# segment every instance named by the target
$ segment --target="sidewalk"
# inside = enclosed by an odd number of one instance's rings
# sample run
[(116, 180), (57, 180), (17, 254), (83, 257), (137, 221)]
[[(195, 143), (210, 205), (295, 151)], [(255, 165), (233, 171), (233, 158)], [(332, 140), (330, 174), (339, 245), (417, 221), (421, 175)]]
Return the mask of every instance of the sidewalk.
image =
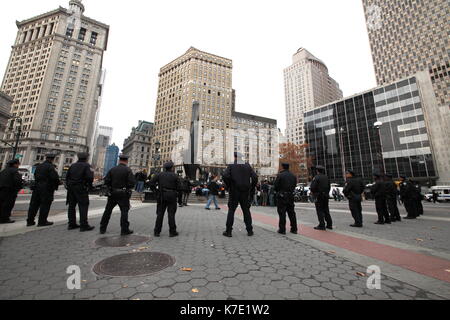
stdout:
[[(3, 271), (0, 275), (0, 299), (245, 299), (351, 299), (443, 299), (449, 291), (436, 294), (387, 275), (382, 268), (381, 290), (367, 290), (365, 271), (370, 264), (356, 263), (335, 251), (318, 249), (316, 243), (307, 243), (311, 240), (307, 236), (287, 237), (278, 235), (273, 227), (265, 222), (255, 209), (255, 237), (247, 237), (242, 221), (236, 219), (234, 238), (226, 238), (221, 235), (224, 230), (226, 215), (222, 212), (203, 210), (199, 204), (179, 209), (177, 218), (180, 234), (179, 238), (169, 238), (166, 220), (161, 238), (153, 238), (145, 244), (120, 248), (105, 248), (96, 246), (94, 241), (101, 237), (97, 232), (85, 233), (74, 231), (68, 232), (65, 225), (59, 225), (43, 230), (39, 230), (0, 239), (0, 267)], [(121, 278), (97, 275), (92, 270), (96, 263), (106, 258), (132, 252), (163, 252), (175, 258), (175, 265), (149, 276)], [(130, 212), (131, 227), (137, 234), (147, 236), (151, 234), (155, 220), (155, 205), (147, 205)], [(82, 289), (73, 291), (67, 289), (67, 266), (78, 265), (82, 272)], [(116, 213), (112, 218), (108, 236), (116, 235), (119, 231), (119, 218)], [(98, 227), (99, 219), (91, 215), (92, 224)], [(431, 287), (432, 291), (440, 291), (435, 287)], [(192, 268), (184, 272), (182, 268)], [(445, 282), (436, 280), (440, 284)]]

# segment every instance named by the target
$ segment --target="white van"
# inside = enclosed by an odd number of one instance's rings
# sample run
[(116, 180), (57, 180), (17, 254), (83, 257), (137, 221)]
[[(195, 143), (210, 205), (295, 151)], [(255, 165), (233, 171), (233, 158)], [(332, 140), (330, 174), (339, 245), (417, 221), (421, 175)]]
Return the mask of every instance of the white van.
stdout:
[(434, 191), (435, 192), (438, 194), (438, 201), (450, 201), (450, 186), (433, 186), (435, 187), (431, 187), (431, 195)]
[(28, 183), (34, 180), (33, 167), (31, 166), (20, 166), (18, 170), (21, 175), (23, 180)]

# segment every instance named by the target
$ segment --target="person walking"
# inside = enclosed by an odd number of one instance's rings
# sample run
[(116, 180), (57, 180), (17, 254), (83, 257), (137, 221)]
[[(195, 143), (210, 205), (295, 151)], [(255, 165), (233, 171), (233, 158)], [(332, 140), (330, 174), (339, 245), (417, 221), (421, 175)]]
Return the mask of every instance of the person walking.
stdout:
[(293, 235), (298, 233), (298, 228), (296, 214), (295, 209), (294, 196), (293, 194), (295, 190), (297, 183), (297, 179), (294, 174), (289, 171), (289, 167), (290, 167), (288, 163), (282, 163), (282, 171), (278, 174), (274, 184), (274, 188), (277, 194), (277, 210), (279, 217), (279, 228), (278, 233), (284, 235), (286, 234), (286, 214), (288, 215), (290, 222), (291, 227), (290, 231)]
[(130, 209), (130, 199), (132, 194), (132, 190), (136, 183), (135, 177), (132, 171), (128, 166), (129, 157), (125, 155), (119, 155), (119, 165), (111, 169), (107, 174), (104, 180), (108, 190), (108, 200), (100, 224), (100, 233), (105, 235), (110, 220), (113, 209), (118, 205), (121, 212), (120, 227), (121, 225), (121, 236), (126, 236), (134, 233), (129, 227), (130, 225), (128, 218), (128, 214)]
[(229, 208), (226, 225), (226, 229), (223, 235), (227, 237), (232, 237), (232, 233), (234, 222), (234, 216), (236, 210), (239, 204), (243, 212), (244, 220), (246, 227), (248, 236), (252, 236), (254, 235), (251, 216), (249, 198), (250, 192), (255, 188), (258, 181), (258, 177), (252, 167), (248, 163), (244, 163), (242, 159), (242, 155), (236, 152), (234, 155), (235, 160), (234, 163), (228, 166), (223, 175), (223, 179), (229, 191), (229, 199), (228, 206)]
[(346, 176), (347, 180), (343, 190), (343, 193), (347, 198), (349, 202), (349, 208), (351, 212), (352, 216), (354, 220), (354, 224), (350, 225), (351, 227), (358, 228), (362, 228), (363, 224), (362, 205), (361, 206), (362, 199), (362, 195), (364, 191), (364, 185), (361, 179), (356, 177), (353, 170), (346, 170)]
[(182, 189), (183, 197), (182, 202), (183, 206), (188, 206), (188, 203), (190, 195), (192, 191), (192, 185), (189, 178), (186, 175), (183, 180), (183, 191)]
[(214, 203), (216, 211), (217, 210), (221, 210), (221, 209), (218, 204), (217, 197), (219, 194), (219, 186), (217, 182), (218, 178), (218, 176), (213, 176), (211, 181), (208, 186), (208, 188), (210, 191), (207, 203), (205, 208), (206, 210), (210, 210), (210, 206), (213, 201)]
[[(78, 153), (78, 161), (70, 166), (66, 176), (67, 195), (68, 213), (68, 230), (80, 229), (81, 232), (92, 231), (95, 227), (89, 225), (88, 221), (89, 197), (89, 190), (91, 189), (94, 178), (94, 172), (90, 165), (87, 161), (89, 156), (87, 153)], [(76, 219), (76, 207), (78, 204), (80, 219), (80, 225), (77, 224)]]
[(322, 166), (317, 166), (315, 167), (317, 174), (312, 181), (310, 189), (315, 202), (316, 210), (319, 222), (319, 225), (313, 229), (324, 231), (327, 229), (333, 230), (333, 222), (329, 210), (329, 193), (331, 189), (331, 186), (328, 178), (325, 174), (326, 169)]
[(179, 176), (174, 173), (174, 163), (170, 161), (163, 165), (165, 171), (155, 176), (150, 183), (154, 190), (158, 189), (157, 218), (155, 223), (154, 234), (155, 237), (160, 237), (162, 229), (164, 217), (166, 209), (168, 213), (169, 231), (170, 237), (175, 237), (179, 235), (177, 229), (175, 217), (177, 210), (177, 195), (179, 190), (181, 190), (181, 182)]
[(374, 224), (382, 225), (387, 224), (391, 224), (391, 222), (387, 206), (386, 197), (386, 186), (381, 175), (382, 174), (374, 173), (375, 184), (371, 188), (371, 192), (375, 200), (376, 211), (378, 216), (378, 220)]
[(142, 193), (144, 190), (146, 180), (147, 182), (148, 176), (147, 171), (144, 169), (136, 174), (135, 176), (136, 180), (136, 186), (135, 191), (139, 193)]
[(266, 179), (261, 186), (262, 202), (262, 206), (267, 206), (268, 204), (269, 187), (268, 182)]
[(401, 182), (400, 187), (400, 198), (407, 212), (407, 216), (403, 219), (416, 219), (418, 215), (417, 210), (417, 192), (414, 186), (405, 175), (400, 177)]
[(385, 178), (386, 198), (388, 211), (390, 215), (390, 218), (391, 222), (399, 222), (401, 221), (401, 217), (398, 209), (397, 202), (398, 194), (399, 192), (397, 186), (393, 180), (391, 179), (393, 178), (392, 174), (387, 174), (386, 173)]
[(24, 183), (21, 175), (18, 169), (20, 165), (19, 160), (12, 160), (7, 163), (7, 167), (0, 172), (0, 224), (11, 224), (16, 222), (10, 219), (13, 208), (14, 208), (17, 197), (18, 192), (23, 188)]
[(35, 218), (39, 210), (38, 227), (44, 227), (53, 225), (54, 223), (48, 221), (49, 212), (54, 199), (54, 192), (59, 189), (60, 181), (59, 176), (53, 163), (56, 157), (56, 154), (47, 154), (45, 161), (37, 166), (34, 174), (35, 180), (35, 185), (33, 189), (32, 195), (28, 212), (27, 227), (35, 226)]

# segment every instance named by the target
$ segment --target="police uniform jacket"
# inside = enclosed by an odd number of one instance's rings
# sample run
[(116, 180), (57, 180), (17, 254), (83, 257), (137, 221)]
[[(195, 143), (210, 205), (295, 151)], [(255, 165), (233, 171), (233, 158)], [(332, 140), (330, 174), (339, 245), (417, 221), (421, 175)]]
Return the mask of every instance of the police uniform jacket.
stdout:
[(60, 182), (59, 176), (53, 164), (48, 161), (44, 161), (43, 163), (39, 164), (36, 168), (34, 176), (35, 178), (36, 187), (41, 190), (48, 191), (52, 192), (58, 189)]
[(311, 192), (316, 196), (320, 194), (328, 196), (331, 189), (331, 186), (329, 180), (327, 176), (323, 174), (320, 174), (316, 175), (311, 184)]
[(361, 179), (353, 177), (348, 179), (344, 187), (343, 192), (347, 199), (352, 200), (361, 200), (361, 195), (364, 191), (365, 186), (364, 185)]
[(23, 185), (23, 182), (22, 177), (17, 168), (13, 167), (9, 167), (0, 172), (0, 190), (5, 190), (5, 191), (17, 193), (18, 191), (22, 189)]
[(386, 186), (384, 182), (382, 181), (377, 181), (371, 188), (371, 193), (375, 199), (381, 199), (386, 198)]
[(247, 192), (254, 190), (258, 182), (258, 178), (252, 167), (248, 164), (232, 164), (228, 166), (223, 175), (223, 179), (226, 185), (230, 190), (234, 190), (238, 191)]
[(397, 186), (394, 181), (387, 181), (385, 182), (386, 198), (390, 200), (397, 199), (398, 191)]
[(282, 170), (278, 175), (275, 181), (274, 185), (274, 189), (276, 192), (283, 193), (290, 193), (292, 194), (295, 190), (297, 183), (297, 179), (294, 174), (293, 174), (288, 170)]
[(130, 168), (123, 164), (119, 164), (119, 165), (111, 169), (107, 174), (105, 178), (105, 185), (113, 190), (120, 190), (131, 189), (135, 187), (136, 181), (132, 171)]
[(88, 186), (88, 187), (92, 186), (93, 181), (94, 177), (93, 171), (88, 163), (83, 161), (79, 161), (73, 164), (72, 164), (67, 173), (66, 179), (68, 188), (69, 187), (77, 185)]

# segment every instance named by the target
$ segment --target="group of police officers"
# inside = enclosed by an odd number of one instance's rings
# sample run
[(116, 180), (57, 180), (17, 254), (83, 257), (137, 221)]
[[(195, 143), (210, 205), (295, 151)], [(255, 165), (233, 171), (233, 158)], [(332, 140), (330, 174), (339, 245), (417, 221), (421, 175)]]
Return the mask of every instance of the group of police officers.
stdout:
[[(387, 224), (401, 220), (397, 204), (399, 195), (408, 213), (406, 219), (414, 219), (423, 214), (420, 191), (405, 177), (401, 177), (400, 191), (392, 179), (392, 175), (374, 174), (375, 183), (371, 188), (378, 217), (376, 224)], [(250, 207), (258, 181), (257, 175), (250, 165), (242, 160), (242, 154), (235, 153), (234, 163), (228, 166), (223, 175), (223, 180), (229, 193), (228, 212), (224, 236), (232, 237), (235, 212), (239, 205), (242, 210), (248, 236), (254, 236)], [(68, 230), (78, 229), (82, 232), (92, 231), (94, 227), (88, 224), (89, 191), (94, 180), (93, 170), (88, 162), (89, 155), (85, 153), (78, 153), (78, 162), (71, 165), (67, 173), (65, 184), (67, 191), (68, 219)], [(121, 213), (120, 223), (122, 236), (133, 234), (128, 218), (131, 194), (136, 182), (133, 172), (128, 166), (128, 155), (119, 155), (119, 164), (108, 172), (104, 180), (108, 198), (105, 210), (100, 223), (100, 233), (105, 234), (114, 208), (118, 205)], [(39, 211), (38, 227), (51, 226), (52, 222), (47, 220), (55, 192), (62, 183), (52, 161), (57, 157), (53, 154), (48, 154), (45, 161), (37, 166), (34, 174), (35, 180), (31, 187), (32, 195), (28, 212), (27, 227), (36, 226), (35, 218)], [(157, 195), (157, 214), (154, 232), (154, 237), (160, 237), (165, 213), (167, 210), (170, 237), (178, 236), (175, 218), (177, 210), (177, 200), (180, 190), (184, 190), (184, 182), (174, 171), (174, 164), (170, 161), (163, 165), (163, 172), (153, 175), (150, 181), (151, 188)], [(298, 227), (295, 210), (294, 193), (297, 183), (296, 176), (289, 171), (289, 164), (284, 163), (275, 181), (274, 186), (277, 196), (277, 209), (279, 216), (279, 234), (286, 235), (286, 214), (290, 221), (290, 233), (298, 234)], [(11, 160), (6, 169), (0, 172), (0, 224), (15, 223), (10, 218), (19, 190), (24, 186), (18, 169), (20, 164), (18, 160)], [(329, 194), (331, 186), (324, 167), (317, 165), (314, 179), (311, 184), (311, 195), (314, 200), (319, 224), (315, 230), (333, 230), (333, 222), (329, 209)], [(347, 180), (343, 192), (349, 202), (349, 208), (355, 222), (350, 227), (363, 228), (362, 205), (362, 197), (365, 187), (361, 179), (351, 170), (347, 170), (346, 175)], [(76, 218), (76, 205), (79, 210), (79, 225)]]

